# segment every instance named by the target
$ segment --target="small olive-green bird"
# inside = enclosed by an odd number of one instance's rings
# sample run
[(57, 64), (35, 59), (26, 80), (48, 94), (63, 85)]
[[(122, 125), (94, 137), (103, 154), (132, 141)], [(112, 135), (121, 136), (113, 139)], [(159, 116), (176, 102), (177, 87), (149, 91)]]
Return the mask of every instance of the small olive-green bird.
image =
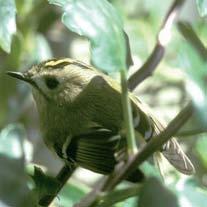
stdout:
[[(98, 173), (105, 174), (112, 172), (116, 164), (120, 161), (126, 159), (126, 140), (123, 134), (125, 125), (124, 124), (121, 97), (121, 89), (120, 84), (113, 79), (90, 66), (76, 60), (67, 58), (63, 59), (53, 59), (46, 61), (34, 66), (29, 70), (23, 73), (17, 72), (8, 72), (9, 75), (18, 79), (28, 82), (32, 87), (32, 92), (38, 108), (40, 124), (45, 144), (69, 165), (72, 162), (80, 166)], [(129, 93), (129, 97), (132, 105), (134, 128), (136, 133), (142, 136), (145, 141), (158, 134), (163, 130), (163, 126), (159, 122), (137, 98), (134, 94)], [(195, 171), (192, 163), (184, 153), (176, 140), (173, 138), (165, 144), (160, 151), (176, 169), (185, 174), (191, 174)]]

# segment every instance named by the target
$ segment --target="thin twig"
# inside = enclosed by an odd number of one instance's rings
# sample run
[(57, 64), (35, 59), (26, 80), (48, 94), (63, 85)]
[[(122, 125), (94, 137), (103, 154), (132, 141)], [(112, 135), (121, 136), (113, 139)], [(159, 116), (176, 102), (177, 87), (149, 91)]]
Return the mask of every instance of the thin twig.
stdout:
[(193, 136), (202, 134), (207, 133), (207, 128), (199, 128), (195, 129), (192, 129), (178, 132), (177, 134), (176, 132), (176, 137), (182, 136), (181, 137), (189, 136)]
[(180, 20), (177, 25), (180, 32), (183, 36), (196, 50), (200, 56), (204, 61), (207, 61), (207, 50), (202, 42), (190, 24), (186, 22), (181, 22)]
[(41, 206), (49, 206), (55, 198), (65, 184), (68, 180), (74, 171), (75, 170), (75, 166), (74, 165), (68, 166), (69, 165), (64, 165), (56, 177), (56, 180), (60, 183), (54, 194), (55, 195), (50, 196), (46, 195), (42, 198), (40, 199), (39, 204)]
[(143, 66), (139, 69), (129, 78), (128, 82), (128, 86), (130, 90), (134, 90), (140, 83), (148, 77), (151, 76), (153, 72), (162, 59), (163, 57), (165, 52), (166, 38), (169, 38), (172, 25), (174, 21), (177, 17), (181, 9), (184, 2), (184, 0), (175, 0), (171, 6), (164, 20), (160, 30), (157, 36), (157, 42), (151, 54), (146, 61)]

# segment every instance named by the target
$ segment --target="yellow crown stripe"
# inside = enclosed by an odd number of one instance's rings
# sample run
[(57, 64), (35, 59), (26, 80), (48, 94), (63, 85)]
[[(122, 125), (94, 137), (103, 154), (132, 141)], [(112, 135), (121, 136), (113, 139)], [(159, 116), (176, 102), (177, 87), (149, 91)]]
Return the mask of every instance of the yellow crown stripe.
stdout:
[(48, 60), (48, 61), (44, 63), (44, 67), (50, 68), (52, 69), (63, 68), (68, 65), (72, 65), (71, 64), (79, 67), (83, 69), (87, 69), (94, 70), (93, 67), (90, 66), (82, 62), (72, 59), (68, 58), (63, 58), (65, 59), (54, 59)]
[(74, 60), (73, 60), (69, 58), (63, 58), (65, 59), (56, 60), (52, 60), (46, 63), (45, 64), (46, 67), (58, 67), (60, 64), (60, 66), (65, 63), (66, 64), (70, 64), (74, 63)]

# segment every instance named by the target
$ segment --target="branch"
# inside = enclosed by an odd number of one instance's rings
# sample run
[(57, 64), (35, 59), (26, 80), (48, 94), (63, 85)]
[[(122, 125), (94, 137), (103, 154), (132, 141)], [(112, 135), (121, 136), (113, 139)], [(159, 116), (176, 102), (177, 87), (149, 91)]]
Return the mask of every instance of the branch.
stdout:
[(42, 206), (49, 206), (58, 194), (62, 188), (66, 183), (70, 177), (73, 173), (75, 169), (75, 166), (74, 165), (68, 166), (69, 165), (64, 165), (56, 177), (56, 179), (60, 184), (56, 190), (56, 191), (53, 196), (49, 195), (51, 196), (46, 195), (39, 200), (39, 205)]
[(180, 32), (187, 41), (193, 46), (204, 61), (206, 61), (207, 59), (207, 50), (202, 42), (195, 32), (190, 24), (186, 22), (178, 22), (178, 24), (177, 25)]
[(207, 128), (195, 128), (197, 129), (193, 129), (182, 131), (178, 131), (180, 132), (176, 133), (176, 138), (177, 136), (180, 137), (191, 136), (198, 135), (202, 134), (207, 133)]
[(164, 20), (160, 30), (157, 36), (157, 42), (151, 54), (142, 67), (135, 72), (129, 79), (128, 82), (128, 86), (130, 90), (134, 90), (136, 86), (137, 86), (144, 80), (148, 77), (151, 76), (155, 69), (162, 59), (164, 55), (165, 51), (165, 46), (167, 43), (171, 34), (170, 33), (171, 28), (174, 21), (178, 15), (181, 9), (184, 2), (184, 0), (175, 0), (171, 6)]

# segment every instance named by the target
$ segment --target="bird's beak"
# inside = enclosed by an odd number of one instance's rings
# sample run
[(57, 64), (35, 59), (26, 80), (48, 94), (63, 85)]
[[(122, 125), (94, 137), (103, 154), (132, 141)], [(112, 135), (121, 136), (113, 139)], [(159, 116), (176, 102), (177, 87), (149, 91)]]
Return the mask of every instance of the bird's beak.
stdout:
[(28, 74), (27, 72), (25, 73), (11, 71), (7, 71), (6, 74), (14, 78), (24, 81), (29, 83), (38, 90), (39, 90), (39, 92), (47, 99), (45, 100), (49, 100), (48, 96), (44, 94), (44, 93), (33, 80)]
[(32, 84), (32, 82), (31, 78), (27, 77), (29, 76), (24, 73), (11, 71), (7, 71), (6, 74), (12, 77), (17, 79), (22, 80), (24, 81)]

